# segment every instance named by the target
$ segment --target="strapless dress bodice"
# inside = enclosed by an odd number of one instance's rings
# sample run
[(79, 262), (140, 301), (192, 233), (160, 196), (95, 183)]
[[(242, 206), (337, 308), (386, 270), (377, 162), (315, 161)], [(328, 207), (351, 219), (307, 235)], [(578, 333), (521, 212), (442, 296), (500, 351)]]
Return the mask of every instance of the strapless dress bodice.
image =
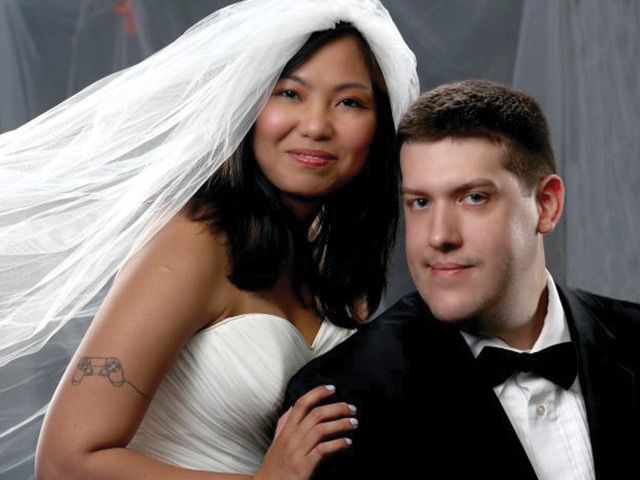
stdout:
[(312, 359), (326, 352), (350, 336), (355, 331), (339, 327), (327, 320), (323, 321), (313, 344), (309, 346), (299, 330), (287, 320), (270, 314), (247, 314), (228, 318), (197, 333), (187, 344), (159, 387), (143, 420), (129, 447), (142, 451), (155, 458), (183, 467), (218, 472), (253, 473), (260, 465), (264, 454), (270, 443), (274, 425), (277, 421), (287, 382), (294, 373)]

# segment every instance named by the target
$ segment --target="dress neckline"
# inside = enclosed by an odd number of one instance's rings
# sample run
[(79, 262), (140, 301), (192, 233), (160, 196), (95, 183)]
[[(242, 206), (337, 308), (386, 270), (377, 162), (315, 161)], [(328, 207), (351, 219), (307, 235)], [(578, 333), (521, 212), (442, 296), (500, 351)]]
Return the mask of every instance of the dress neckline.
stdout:
[(302, 333), (295, 325), (285, 318), (277, 315), (259, 312), (247, 313), (228, 317), (216, 323), (197, 332), (196, 335), (207, 333), (234, 321), (240, 320), (246, 317), (251, 317), (260, 316), (275, 319), (288, 325), (309, 350), (313, 350), (316, 348), (324, 328), (327, 321), (326, 319), (321, 319), (320, 327), (319, 328), (312, 343), (310, 345)]

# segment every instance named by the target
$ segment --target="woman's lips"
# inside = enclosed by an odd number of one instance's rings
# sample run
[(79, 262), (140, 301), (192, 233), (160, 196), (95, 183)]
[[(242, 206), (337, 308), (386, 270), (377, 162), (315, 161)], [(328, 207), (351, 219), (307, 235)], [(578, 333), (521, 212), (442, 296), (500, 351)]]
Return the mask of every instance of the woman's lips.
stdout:
[(286, 152), (297, 162), (304, 166), (314, 168), (322, 167), (336, 160), (336, 156), (328, 152), (317, 150), (297, 149), (289, 150)]

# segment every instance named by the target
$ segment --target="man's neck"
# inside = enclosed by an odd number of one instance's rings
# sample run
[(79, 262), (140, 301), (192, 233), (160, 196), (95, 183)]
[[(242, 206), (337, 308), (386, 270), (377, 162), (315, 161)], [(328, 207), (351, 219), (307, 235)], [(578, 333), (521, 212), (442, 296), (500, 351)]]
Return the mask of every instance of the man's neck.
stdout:
[(542, 275), (530, 284), (520, 284), (517, 289), (518, 294), (514, 297), (508, 293), (504, 294), (512, 300), (501, 306), (500, 311), (494, 312), (486, 312), (484, 318), (476, 318), (461, 326), (462, 330), (477, 336), (488, 338), (496, 338), (501, 340), (509, 346), (519, 350), (529, 350), (533, 347), (541, 333), (547, 313), (549, 294), (546, 277), (546, 273), (543, 269)]
[(509, 346), (519, 350), (530, 350), (537, 340), (542, 330), (547, 313), (548, 299), (548, 289), (546, 285), (540, 297), (534, 314), (529, 320), (522, 324), (510, 329), (508, 328), (498, 332), (494, 335), (502, 340)]

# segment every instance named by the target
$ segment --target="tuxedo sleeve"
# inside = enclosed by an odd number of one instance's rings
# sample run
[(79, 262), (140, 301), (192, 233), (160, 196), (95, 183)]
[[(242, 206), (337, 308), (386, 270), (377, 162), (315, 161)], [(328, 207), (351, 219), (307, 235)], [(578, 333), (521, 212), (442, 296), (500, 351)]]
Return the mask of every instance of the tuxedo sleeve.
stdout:
[(290, 380), (286, 389), (284, 401), (282, 407), (282, 411), (283, 413), (291, 407), (299, 398), (312, 389), (319, 385), (314, 379), (314, 372), (303, 368)]
[(321, 356), (314, 359), (297, 372), (290, 380), (286, 389), (282, 408), (283, 412), (293, 405), (299, 398), (314, 388), (323, 385), (333, 385), (337, 387), (337, 393), (328, 397), (324, 403), (330, 403), (349, 400), (344, 396), (350, 389), (353, 363), (357, 361), (354, 346), (359, 344), (358, 339), (360, 332), (357, 333), (330, 351)]
[[(337, 393), (328, 397), (322, 404), (345, 401), (353, 404), (353, 399), (349, 395), (348, 390), (345, 386), (344, 373), (336, 366), (336, 362), (341, 363), (340, 358), (344, 355), (349, 355), (346, 350), (344, 353), (331, 351), (329, 355), (319, 357), (308, 364), (293, 376), (288, 385), (285, 393), (285, 397), (282, 407), (283, 412), (293, 405), (299, 398), (315, 387), (328, 384), (337, 385)], [(313, 480), (336, 480), (345, 479), (352, 480), (358, 477), (354, 467), (353, 451), (349, 449), (332, 455), (321, 463), (313, 476)], [(356, 430), (347, 436), (352, 436), (357, 434)]]

